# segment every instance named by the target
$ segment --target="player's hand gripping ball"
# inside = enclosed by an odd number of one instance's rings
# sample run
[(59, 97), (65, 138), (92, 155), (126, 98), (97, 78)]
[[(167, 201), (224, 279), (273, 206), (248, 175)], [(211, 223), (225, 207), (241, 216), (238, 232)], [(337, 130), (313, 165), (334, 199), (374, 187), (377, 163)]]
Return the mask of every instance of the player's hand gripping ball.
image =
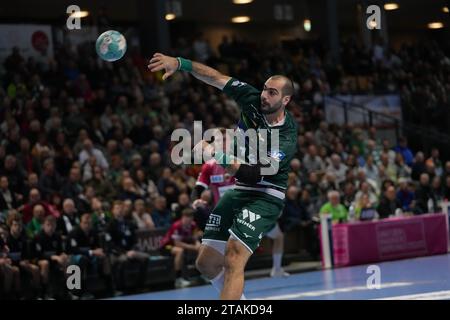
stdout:
[(96, 51), (100, 58), (106, 61), (112, 62), (121, 59), (124, 55), (127, 49), (126, 39), (122, 34), (116, 31), (112, 30), (108, 30), (99, 36), (96, 41)]

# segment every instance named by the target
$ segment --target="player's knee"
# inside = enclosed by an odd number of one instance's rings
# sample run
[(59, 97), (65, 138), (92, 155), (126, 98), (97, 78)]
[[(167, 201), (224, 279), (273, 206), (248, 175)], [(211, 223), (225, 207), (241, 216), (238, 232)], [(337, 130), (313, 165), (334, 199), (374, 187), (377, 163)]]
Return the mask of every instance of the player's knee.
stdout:
[(182, 256), (184, 253), (184, 249), (180, 247), (176, 247), (175, 250), (175, 255), (180, 256)]
[(232, 270), (237, 270), (244, 269), (243, 256), (243, 254), (242, 249), (240, 245), (234, 241), (231, 241), (227, 246), (227, 248), (225, 254), (225, 266), (224, 264), (225, 269)]
[(196, 268), (200, 273), (205, 274), (208, 268), (208, 263), (207, 265), (206, 259), (204, 259), (202, 255), (198, 255), (196, 259), (195, 264)]

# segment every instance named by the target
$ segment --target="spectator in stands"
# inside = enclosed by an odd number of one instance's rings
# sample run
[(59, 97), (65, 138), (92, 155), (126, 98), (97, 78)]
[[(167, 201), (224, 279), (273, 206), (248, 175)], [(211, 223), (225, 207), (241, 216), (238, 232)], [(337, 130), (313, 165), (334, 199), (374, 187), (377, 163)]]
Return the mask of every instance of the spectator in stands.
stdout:
[(134, 201), (142, 198), (136, 187), (135, 183), (132, 178), (128, 177), (125, 178), (123, 178), (122, 183), (122, 191), (119, 196), (120, 201), (121, 200), (129, 200)]
[(89, 139), (85, 139), (83, 142), (83, 150), (80, 152), (79, 157), (79, 161), (82, 166), (87, 161), (88, 161), (91, 156), (94, 156), (96, 160), (96, 164), (98, 164), (103, 170), (107, 170), (109, 166), (109, 165), (102, 151), (101, 150), (94, 147), (92, 141)]
[(428, 174), (430, 178), (430, 181), (432, 181), (436, 175), (435, 167), (433, 161), (429, 159), (425, 163), (425, 173), (429, 173)]
[(21, 194), (24, 189), (24, 183), (26, 175), (22, 168), (18, 166), (15, 156), (11, 155), (7, 155), (4, 160), (3, 168), (0, 171), (0, 175), (8, 177), (9, 187), (11, 191), (17, 194)]
[(86, 186), (83, 191), (84, 192), (80, 194), (76, 200), (75, 198), (75, 204), (79, 212), (84, 212), (82, 213), (90, 212), (93, 210), (90, 206), (92, 200), (96, 195), (94, 189), (90, 186)]
[(435, 205), (435, 210), (437, 210), (440, 203), (444, 198), (443, 189), (441, 185), (441, 180), (439, 176), (435, 176), (432, 180), (431, 185), (432, 198), (434, 199), (436, 206)]
[(135, 185), (138, 192), (143, 199), (149, 199), (149, 182), (146, 176), (145, 171), (141, 168), (136, 170), (134, 174), (131, 171), (131, 176), (134, 177)]
[(155, 225), (151, 216), (146, 210), (145, 204), (144, 200), (140, 199), (139, 199), (134, 202), (134, 208), (133, 217), (136, 224), (139, 230), (151, 230), (155, 229)]
[(342, 200), (342, 204), (348, 209), (353, 202), (355, 201), (355, 197), (356, 191), (355, 186), (353, 182), (350, 181), (345, 183), (343, 190)]
[(382, 144), (382, 149), (379, 157), (380, 162), (379, 165), (381, 162), (381, 154), (386, 154), (388, 158), (388, 162), (391, 163), (392, 163), (395, 161), (395, 157), (396, 151), (392, 150), (390, 141), (387, 139), (383, 139)]
[[(162, 171), (163, 169), (161, 156), (158, 152), (154, 152), (150, 154), (149, 159), (148, 166), (152, 169), (148, 171), (148, 176), (152, 181), (157, 182), (162, 175)], [(159, 189), (160, 194), (161, 193), (161, 189)]]
[(348, 213), (346, 208), (340, 203), (340, 196), (338, 191), (332, 190), (333, 191), (329, 191), (327, 196), (328, 198), (328, 202), (323, 205), (320, 210), (320, 214), (330, 214), (332, 219), (333, 223), (337, 223), (337, 222), (341, 223), (347, 221), (348, 217)]
[(175, 263), (176, 279), (175, 286), (178, 288), (189, 286), (191, 283), (182, 276), (185, 254), (189, 253), (193, 254), (192, 258), (195, 259), (200, 247), (200, 243), (197, 234), (197, 226), (194, 220), (194, 213), (193, 209), (187, 208), (183, 210), (181, 218), (173, 223), (161, 242), (161, 254), (166, 255), (173, 255), (175, 258)]
[(170, 205), (177, 202), (179, 193), (179, 189), (176, 184), (172, 174), (172, 170), (167, 167), (163, 169), (161, 178), (158, 181), (158, 189), (161, 195), (162, 195), (166, 198), (169, 205)]
[(133, 217), (133, 201), (128, 199), (124, 201), (122, 201), (122, 204), (123, 216), (126, 221), (135, 228), (137, 228), (137, 225)]
[(308, 190), (309, 193), (312, 198), (318, 198), (321, 196), (319, 182), (318, 178), (318, 174), (316, 172), (312, 171), (311, 173), (310, 171), (307, 182), (304, 188)]
[(414, 192), (410, 190), (408, 184), (408, 180), (405, 178), (400, 178), (399, 181), (399, 189), (397, 192), (396, 197), (399, 201), (401, 205), (401, 208), (403, 212), (411, 212), (412, 210), (411, 204), (412, 205), (415, 198)]
[(18, 202), (16, 198), (15, 193), (10, 190), (9, 186), (8, 177), (6, 176), (0, 176), (0, 212), (18, 208)]
[(396, 153), (395, 164), (396, 165), (397, 177), (398, 179), (403, 178), (407, 178), (411, 177), (412, 170), (409, 166), (405, 164), (403, 157), (404, 156), (400, 153)]
[(154, 205), (154, 209), (152, 212), (152, 218), (154, 222), (156, 228), (166, 228), (170, 227), (172, 219), (172, 215), (169, 209), (167, 209), (167, 203), (165, 197), (159, 196), (155, 201)]
[(297, 179), (298, 187), (304, 180), (305, 182), (308, 174), (306, 170), (302, 164), (301, 163), (299, 159), (295, 158), (291, 161), (290, 165), (291, 167), (291, 172), (294, 173)]
[(111, 240), (110, 243), (111, 263), (116, 272), (113, 273), (118, 275), (118, 284), (122, 287), (126, 287), (125, 278), (125, 271), (128, 265), (132, 263), (138, 264), (139, 268), (139, 274), (136, 283), (134, 284), (135, 288), (142, 287), (145, 283), (146, 274), (149, 258), (149, 254), (136, 250), (135, 247), (137, 242), (135, 225), (124, 218), (123, 202), (119, 201), (114, 201), (112, 208), (112, 218), (109, 222), (106, 229), (108, 236)]
[(19, 71), (19, 70), (23, 65), (25, 61), (21, 54), (20, 53), (20, 49), (16, 46), (15, 45), (12, 49), (12, 53), (8, 56), (6, 58), (3, 64), (6, 70), (7, 71), (12, 74)]
[(393, 150), (397, 153), (401, 153), (405, 162), (408, 166), (411, 166), (413, 163), (413, 154), (411, 150), (408, 146), (407, 140), (406, 137), (400, 137), (399, 139), (399, 143)]
[(181, 193), (178, 197), (178, 201), (176, 204), (174, 212), (173, 211), (174, 215), (172, 219), (177, 220), (180, 218), (181, 218), (181, 214), (184, 209), (191, 207), (190, 199), (189, 195), (185, 193)]
[(8, 216), (7, 224), (9, 232), (6, 242), (9, 249), (9, 256), (12, 261), (12, 265), (19, 267), (20, 271), (24, 273), (29, 277), (30, 281), (31, 297), (35, 298), (39, 297), (44, 299), (49, 297), (44, 295), (44, 292), (40, 292), (41, 286), (41, 279), (39, 266), (32, 261), (33, 257), (26, 235), (23, 229), (22, 217), (16, 212), (14, 212)]
[(300, 227), (300, 223), (302, 219), (306, 221), (311, 219), (307, 216), (306, 210), (300, 205), (299, 198), (299, 193), (300, 191), (297, 186), (292, 185), (287, 188), (286, 195), (285, 206), (282, 213), (280, 220), (280, 227), (284, 232), (288, 232), (296, 228)]
[(377, 145), (375, 140), (371, 139), (370, 138), (367, 142), (366, 147), (366, 162), (368, 156), (372, 156), (373, 163), (376, 165), (379, 165), (380, 157), (380, 151), (382, 150), (377, 150)]
[(3, 231), (0, 227), (0, 278), (2, 281), (2, 288), (0, 288), (0, 297), (2, 293), (6, 297), (13, 300), (19, 298), (20, 282), (20, 272), (18, 267), (14, 266), (10, 258), (8, 257), (9, 249), (6, 245), (5, 240), (3, 235)]
[(110, 262), (101, 246), (100, 236), (98, 231), (93, 228), (91, 214), (86, 213), (81, 216), (80, 223), (68, 234), (67, 245), (67, 252), (72, 255), (70, 260), (81, 267), (82, 272), (81, 297), (85, 299), (93, 298), (92, 296), (87, 290), (88, 286), (87, 282), (87, 278), (89, 270), (92, 270), (97, 273), (103, 278), (107, 292), (112, 295), (115, 295)]
[(450, 161), (447, 161), (445, 164), (444, 171), (442, 175), (444, 180), (445, 179), (446, 179), (447, 176), (450, 176)]
[(432, 161), (435, 167), (436, 173), (437, 176), (441, 177), (443, 173), (443, 165), (441, 160), (440, 159), (440, 154), (439, 149), (438, 149), (434, 147), (431, 151), (431, 155), (429, 159), (427, 159), (428, 162), (428, 160)]
[(348, 169), (346, 165), (341, 163), (341, 159), (339, 155), (335, 154), (331, 154), (331, 163), (327, 168), (326, 170), (327, 174), (330, 173), (334, 175), (336, 179), (336, 183), (338, 184), (342, 183), (345, 179), (345, 175), (347, 170)]
[[(68, 255), (64, 251), (62, 238), (55, 232), (56, 228), (56, 219), (52, 216), (45, 217), (45, 219), (41, 230), (34, 236), (33, 243), (33, 249), (38, 260), (45, 260), (48, 262), (49, 268), (50, 281), (53, 282), (54, 287), (54, 291), (64, 291), (59, 294), (63, 297), (73, 298), (74, 297), (63, 288), (66, 288), (65, 283), (66, 270), (70, 260)], [(41, 261), (39, 265), (45, 265)]]
[(318, 173), (320, 173), (325, 170), (324, 165), (324, 164), (322, 160), (317, 154), (317, 150), (316, 146), (312, 145), (308, 147), (308, 152), (304, 157), (302, 162), (307, 171), (310, 172), (314, 171)]
[(59, 193), (63, 184), (62, 179), (56, 171), (55, 168), (53, 159), (49, 158), (44, 161), (43, 168), (43, 172), (39, 180), (39, 189), (42, 193), (43, 198), (48, 201), (54, 193)]
[(83, 192), (83, 187), (81, 183), (80, 171), (78, 168), (74, 167), (70, 169), (70, 173), (68, 181), (66, 182), (62, 188), (62, 196), (66, 198), (77, 199), (79, 195)]
[(389, 158), (388, 154), (384, 153), (382, 153), (380, 157), (380, 161), (381, 163), (379, 167), (379, 172), (383, 171), (387, 178), (388, 178), (393, 181), (397, 181), (397, 167), (396, 167), (394, 162), (389, 160)]
[(402, 210), (402, 204), (396, 196), (396, 191), (394, 186), (389, 186), (384, 193), (380, 200), (380, 202), (377, 208), (377, 211), (381, 219), (390, 217), (395, 215), (398, 209)]
[(106, 210), (103, 209), (103, 205), (102, 201), (98, 198), (94, 197), (91, 201), (92, 215), (92, 219), (93, 227), (100, 232), (104, 231), (106, 227), (107, 223), (108, 223), (112, 216), (110, 212)]
[(424, 155), (423, 152), (417, 152), (414, 159), (414, 163), (412, 165), (412, 169), (411, 176), (412, 180), (417, 181), (418, 181), (421, 175), (421, 174), (426, 172), (426, 168), (424, 159)]
[(30, 238), (32, 238), (38, 234), (41, 230), (46, 216), (44, 207), (40, 204), (35, 204), (32, 210), (33, 214), (33, 218), (32, 219), (28, 224), (26, 228), (27, 233)]
[(83, 181), (87, 181), (93, 177), (94, 173), (94, 169), (97, 165), (95, 156), (91, 155), (88, 159), (88, 160), (84, 162), (84, 163), (81, 167), (82, 171), (81, 172), (81, 180)]
[(56, 230), (59, 234), (63, 236), (63, 239), (66, 239), (67, 235), (80, 223), (80, 218), (76, 208), (73, 200), (67, 197), (63, 202), (63, 208), (61, 216), (57, 220), (57, 226)]
[(360, 203), (361, 203), (360, 199), (363, 195), (367, 195), (370, 206), (376, 206), (378, 202), (378, 198), (375, 192), (373, 191), (373, 187), (367, 182), (362, 182), (360, 186), (360, 190), (356, 193), (355, 198), (355, 202)]
[(107, 201), (111, 201), (115, 198), (117, 193), (116, 190), (108, 177), (105, 177), (103, 170), (100, 166), (94, 166), (94, 173), (93, 177), (86, 182), (86, 186), (91, 186), (94, 190), (95, 194), (103, 198)]
[(19, 165), (19, 167), (22, 167), (29, 175), (31, 172), (35, 172), (39, 167), (39, 165), (36, 160), (33, 156), (32, 157), (30, 146), (30, 142), (27, 138), (23, 137), (20, 140), (20, 151), (17, 155), (17, 161)]
[(33, 172), (28, 175), (24, 188), (23, 197), (25, 202), (29, 197), (31, 189), (39, 189), (39, 178), (37, 174)]
[(355, 217), (356, 219), (360, 219), (361, 217), (361, 212), (366, 209), (372, 209), (374, 208), (376, 204), (372, 202), (371, 202), (369, 194), (365, 193), (363, 193), (358, 199), (355, 203)]
[(414, 213), (417, 214), (430, 213), (434, 211), (435, 206), (435, 202), (431, 188), (429, 179), (429, 175), (426, 173), (421, 173), (420, 178), (419, 186), (415, 192), (415, 198), (416, 200), (415, 205), (415, 209)]
[(379, 181), (379, 176), (378, 167), (375, 165), (374, 160), (372, 155), (368, 155), (366, 158), (365, 164), (363, 168), (366, 176), (367, 178), (372, 180), (378, 183)]

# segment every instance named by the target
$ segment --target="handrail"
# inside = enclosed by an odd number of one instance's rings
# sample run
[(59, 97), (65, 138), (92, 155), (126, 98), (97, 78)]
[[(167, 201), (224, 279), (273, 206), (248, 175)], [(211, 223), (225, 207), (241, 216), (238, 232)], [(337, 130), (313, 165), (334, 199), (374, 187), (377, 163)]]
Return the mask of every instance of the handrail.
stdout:
[[(343, 107), (345, 112), (347, 113), (347, 109), (348, 107), (361, 110), (366, 113), (369, 117), (369, 122), (371, 122), (374, 114), (378, 117), (383, 117), (392, 120), (395, 125), (396, 133), (396, 138), (399, 139), (399, 130), (400, 128), (406, 131), (415, 132), (427, 137), (433, 140), (440, 141), (438, 142), (450, 145), (450, 135), (440, 132), (433, 128), (426, 127), (412, 123), (407, 122), (402, 119), (398, 119), (390, 115), (385, 114), (380, 112), (371, 110), (364, 106), (360, 104), (343, 100), (332, 95), (328, 95), (327, 98), (341, 103), (340, 106)], [(347, 115), (344, 116), (347, 122)]]

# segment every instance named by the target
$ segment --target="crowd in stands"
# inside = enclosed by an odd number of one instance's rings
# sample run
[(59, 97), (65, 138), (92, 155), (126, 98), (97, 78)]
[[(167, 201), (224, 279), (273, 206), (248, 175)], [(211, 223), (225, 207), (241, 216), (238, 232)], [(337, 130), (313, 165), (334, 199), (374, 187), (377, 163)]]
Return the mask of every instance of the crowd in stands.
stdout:
[[(168, 229), (160, 254), (173, 255), (178, 287), (188, 285), (182, 274), (183, 252), (198, 250), (201, 229), (210, 209), (193, 210), (191, 196), (201, 165), (174, 166), (169, 157), (174, 143), (170, 138), (173, 129), (184, 128), (192, 132), (194, 120), (201, 120), (204, 130), (215, 127), (234, 128), (239, 117), (237, 105), (218, 90), (203, 84), (186, 74), (177, 73), (166, 83), (146, 70), (147, 61), (133, 47), (121, 61), (112, 64), (98, 60), (91, 44), (74, 49), (67, 44), (55, 47), (54, 59), (25, 58), (17, 48), (2, 62), (0, 94), (0, 276), (0, 292), (9, 297), (21, 297), (26, 276), (30, 296), (43, 298), (60, 297), (51, 285), (64, 291), (60, 296), (72, 298), (89, 293), (65, 291), (65, 266), (75, 263), (85, 268), (94, 268), (103, 279), (109, 294), (116, 294), (122, 280), (126, 263), (138, 263), (141, 271), (136, 284), (142, 283), (150, 253), (136, 250), (136, 233), (140, 230)], [(350, 210), (357, 219), (364, 209), (375, 208), (380, 219), (392, 216), (399, 212), (417, 214), (439, 211), (441, 201), (450, 197), (450, 161), (443, 162), (436, 147), (427, 153), (409, 149), (407, 138), (401, 138), (398, 143), (385, 139), (379, 140), (376, 127), (361, 128), (350, 125), (339, 126), (325, 122), (322, 97), (331, 92), (345, 93), (386, 91), (401, 92), (413, 118), (438, 117), (447, 108), (450, 89), (450, 60), (436, 44), (405, 45), (398, 51), (386, 51), (375, 46), (373, 53), (349, 43), (343, 45), (341, 65), (333, 65), (327, 55), (313, 49), (273, 47), (262, 48), (250, 43), (224, 38), (215, 55), (205, 40), (199, 39), (192, 44), (180, 38), (171, 54), (180, 55), (210, 64), (235, 77), (259, 87), (270, 74), (285, 74), (293, 79), (297, 92), (289, 108), (299, 124), (298, 151), (291, 163), (285, 209), (281, 221), (283, 232), (300, 231), (306, 238), (307, 249), (312, 256), (317, 256), (315, 224), (319, 212), (331, 213), (334, 222), (348, 222)], [(213, 203), (208, 190), (201, 195), (203, 200)], [(359, 82), (352, 77), (365, 76), (365, 83)]]

